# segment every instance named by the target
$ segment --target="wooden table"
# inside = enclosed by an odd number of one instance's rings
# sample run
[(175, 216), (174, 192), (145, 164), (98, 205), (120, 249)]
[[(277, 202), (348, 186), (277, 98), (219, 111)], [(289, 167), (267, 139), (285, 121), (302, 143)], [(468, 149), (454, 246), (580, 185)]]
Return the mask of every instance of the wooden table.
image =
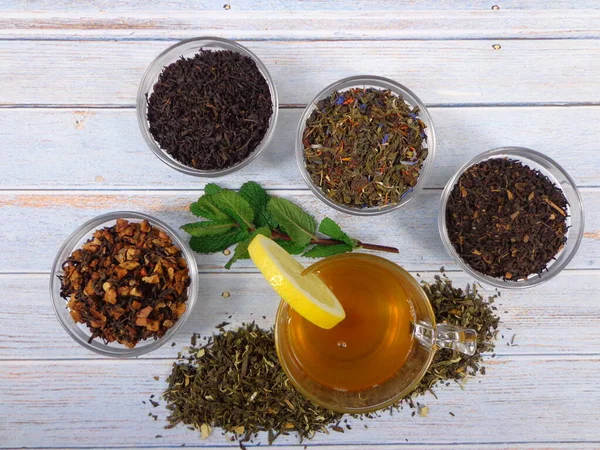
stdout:
[[(441, 188), (460, 165), (485, 149), (514, 144), (540, 150), (559, 162), (579, 184), (587, 212), (585, 236), (577, 255), (561, 275), (540, 287), (521, 292), (503, 292), (499, 310), (503, 323), (495, 358), (487, 363), (487, 374), (468, 382), (463, 390), (455, 384), (421, 400), (431, 408), (428, 417), (412, 416), (410, 410), (370, 421), (366, 430), (361, 422), (344, 434), (320, 435), (306, 444), (327, 448), (586, 448), (600, 447), (600, 294), (600, 13), (598, 0), (500, 1), (424, 0), (407, 2), (378, 0), (293, 2), (288, 0), (148, 1), (4, 0), (0, 2), (0, 189), (0, 447), (108, 448), (234, 447), (217, 431), (207, 441), (183, 427), (164, 431), (165, 408), (142, 403), (152, 394), (160, 394), (177, 349), (187, 344), (193, 331), (207, 334), (231, 315), (232, 326), (255, 319), (263, 327), (271, 326), (278, 299), (248, 260), (228, 271), (224, 270), (225, 255), (198, 256), (201, 277), (200, 300), (192, 316), (173, 340), (154, 353), (132, 361), (101, 358), (79, 347), (61, 328), (51, 308), (48, 285), (51, 262), (64, 239), (84, 221), (107, 211), (134, 210), (150, 213), (176, 227), (191, 220), (187, 205), (201, 194), (206, 180), (182, 175), (160, 162), (145, 145), (138, 130), (134, 102), (138, 81), (156, 54), (180, 39), (209, 34), (237, 40), (261, 57), (276, 81), (282, 107), (275, 137), (269, 148), (248, 167), (217, 182), (234, 189), (247, 180), (257, 180), (273, 192), (303, 205), (319, 219), (327, 214), (360, 240), (397, 246), (402, 252), (390, 258), (427, 279), (443, 265), (458, 284), (472, 281), (448, 257), (438, 236), (436, 219)], [(405, 208), (384, 216), (371, 218), (349, 217), (324, 206), (307, 190), (293, 159), (293, 136), (303, 105), (327, 84), (343, 77), (365, 73), (390, 77), (410, 87), (430, 108), (438, 133), (438, 149), (433, 174), (425, 190)], [(298, 444), (294, 437), (278, 439), (279, 449)], [(157, 423), (147, 413), (159, 414)]]

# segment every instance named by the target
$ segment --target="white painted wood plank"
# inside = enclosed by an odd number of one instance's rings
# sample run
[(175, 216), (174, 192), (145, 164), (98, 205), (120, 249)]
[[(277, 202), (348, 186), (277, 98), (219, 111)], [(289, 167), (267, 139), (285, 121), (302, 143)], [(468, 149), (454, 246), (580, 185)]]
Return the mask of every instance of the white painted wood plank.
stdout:
[[(108, 192), (100, 194), (95, 192), (24, 192), (0, 194), (0, 237), (0, 254), (7, 256), (0, 259), (0, 272), (48, 272), (58, 249), (70, 234), (84, 222), (102, 213), (113, 211), (133, 210), (147, 213), (163, 220), (175, 228), (197, 219), (188, 211), (189, 205), (202, 193), (160, 191), (152, 193), (138, 192)], [(319, 221), (326, 215), (336, 220), (349, 235), (364, 242), (399, 247), (401, 255), (387, 254), (392, 260), (400, 263), (409, 270), (438, 270), (442, 265), (449, 269), (458, 269), (444, 250), (437, 229), (437, 212), (440, 194), (440, 190), (427, 190), (421, 192), (414, 200), (401, 209), (381, 216), (369, 217), (357, 217), (338, 213), (326, 206), (308, 191), (277, 191), (272, 194), (284, 196), (311, 212)], [(569, 265), (568, 269), (598, 269), (600, 265), (600, 189), (584, 189), (583, 196), (587, 216), (584, 238), (577, 254)], [(219, 254), (197, 255), (198, 263), (202, 271), (224, 271), (223, 266), (229, 257)], [(255, 271), (253, 264), (247, 260), (236, 262), (235, 271)], [(227, 183), (223, 183), (225, 187), (240, 188)], [(181, 235), (187, 238), (184, 232), (180, 231)]]
[[(302, 41), (242, 41), (264, 61), (277, 85), (281, 104), (304, 104), (329, 83), (348, 76), (368, 73), (390, 77), (406, 85), (428, 104), (551, 103), (594, 102), (600, 101), (600, 40), (498, 40), (474, 40), (470, 41), (391, 41), (383, 43), (375, 41), (312, 42)], [(2, 105), (34, 104), (83, 105), (133, 105), (139, 81), (144, 71), (157, 54), (169, 46), (172, 42), (18, 41), (0, 41), (0, 79), (3, 83)], [(502, 45), (498, 51), (492, 47), (496, 44)], [(577, 133), (582, 125), (577, 124)]]
[[(500, 443), (488, 444), (483, 443), (473, 444), (460, 443), (458, 447), (456, 444), (442, 445), (437, 444), (433, 447), (438, 450), (455, 450), (457, 447), (461, 449), (474, 449), (481, 450), (486, 449), (506, 450), (561, 449), (566, 448), (575, 449), (598, 449), (599, 443), (586, 443), (574, 441), (570, 443), (559, 443), (555, 442), (547, 443), (532, 443), (504, 444)], [(374, 445), (369, 442), (369, 447), (362, 443), (357, 444), (333, 445), (314, 445), (309, 442), (305, 442), (309, 449), (311, 446), (328, 450), (344, 450), (350, 448), (373, 448), (380, 450), (408, 449), (413, 450), (429, 450), (434, 446), (428, 445), (405, 443), (401, 444), (380, 444)], [(290, 445), (276, 445), (272, 446), (278, 450), (289, 450), (304, 449), (304, 444)], [(219, 446), (200, 447), (205, 450), (217, 450), (223, 448)], [(173, 447), (154, 447), (153, 445), (152, 450), (160, 450), (173, 449)], [(198, 448), (191, 445), (186, 445), (186, 448)]]
[[(518, 446), (519, 442), (599, 442), (600, 434), (597, 425), (600, 420), (600, 389), (593, 381), (600, 367), (600, 358), (583, 356), (552, 358), (538, 356), (534, 357), (505, 357), (488, 366), (487, 375), (467, 384), (463, 392), (457, 385), (437, 391), (438, 401), (429, 396), (423, 400), (431, 409), (428, 417), (410, 417), (410, 410), (404, 410), (393, 416), (388, 415), (367, 422), (369, 429), (364, 429), (363, 422), (352, 420), (353, 429), (342, 434), (333, 432), (309, 442), (317, 445), (374, 444), (404, 444), (495, 443)], [(162, 390), (171, 365), (170, 361), (135, 360), (118, 362), (97, 360), (83, 364), (79, 361), (3, 362), (0, 366), (0, 390), (3, 394), (3, 404), (0, 410), (0, 422), (5, 427), (0, 436), (4, 446), (15, 447), (27, 446), (92, 447), (173, 445), (226, 445), (225, 439), (218, 431), (205, 441), (200, 440), (198, 434), (181, 427), (169, 430), (162, 429), (165, 415), (163, 404), (156, 408), (141, 402)], [(293, 437), (280, 439), (279, 444), (298, 443)], [(161, 417), (156, 422), (147, 416), (149, 412)], [(161, 381), (155, 381), (152, 376), (159, 376)]]
[[(0, 165), (0, 189), (179, 189), (196, 189), (203, 186), (206, 180), (181, 174), (165, 165), (148, 149), (138, 130), (135, 109), (0, 109), (0, 139), (3, 144), (4, 164)], [(600, 186), (600, 160), (597, 156), (600, 151), (600, 107), (510, 107), (430, 108), (439, 140), (433, 171), (426, 187), (441, 188), (461, 165), (484, 150), (507, 145), (518, 145), (540, 150), (560, 163), (571, 175), (579, 186)], [(272, 144), (249, 166), (223, 179), (228, 185), (237, 186), (250, 179), (258, 182), (271, 189), (306, 189), (295, 160), (295, 133), (302, 109), (282, 109)], [(564, 132), (584, 119), (581, 132)], [(51, 164), (59, 159), (62, 164)]]
[[(491, 2), (487, 0), (474, 0), (467, 2), (460, 0), (411, 0), (400, 2), (393, 0), (357, 0), (349, 2), (345, 0), (236, 0), (227, 2), (231, 7), (229, 11), (241, 10), (292, 11), (337, 10), (343, 9), (355, 11), (367, 9), (402, 10), (491, 10), (492, 5), (497, 5), (503, 10), (599, 9), (599, 4), (594, 0), (554, 0), (550, 2), (541, 2), (537, 0), (511, 0), (507, 2)], [(204, 11), (219, 10), (223, 9), (224, 3), (211, 0), (196, 0), (192, 2), (185, 0), (124, 0), (117, 2), (110, 0), (92, 0), (84, 2), (77, 0), (30, 0), (26, 2), (14, 1), (6, 2), (0, 6), (0, 11), (30, 11), (34, 12), (49, 11), (72, 11), (103, 12), (124, 11), (185, 11), (192, 12), (200, 10)]]
[[(433, 445), (411, 444), (409, 441), (402, 444), (373, 444), (369, 443), (367, 447), (363, 443), (355, 444), (350, 443), (343, 445), (318, 445), (318, 447), (310, 442), (304, 442), (310, 448), (321, 448), (327, 450), (345, 450), (349, 448), (373, 448), (380, 450), (408, 449), (411, 450), (431, 450), (432, 446), (437, 450), (473, 449), (482, 450), (486, 449), (506, 450), (561, 449), (565, 448), (576, 449), (598, 449), (599, 444), (594, 442), (590, 443), (572, 441), (569, 443), (556, 443), (558, 442), (505, 444), (501, 443), (488, 444), (484, 443), (470, 444), (461, 443), (458, 445), (454, 444), (444, 445)], [(304, 444), (290, 445), (279, 445), (276, 443), (273, 447), (279, 450), (291, 450), (304, 449)], [(202, 446), (202, 450), (217, 450), (224, 447), (219, 446)], [(152, 446), (152, 450), (172, 450), (174, 447), (158, 447)], [(193, 445), (186, 445), (185, 448), (198, 448)]]
[(371, 39), (492, 39), (515, 38), (531, 39), (564, 38), (591, 38), (600, 36), (600, 11), (580, 10), (492, 10), (488, 4), (484, 10), (403, 10), (399, 4), (380, 9), (375, 6), (359, 11), (345, 8), (316, 10), (273, 10), (265, 7), (250, 11), (234, 6), (227, 11), (215, 1), (216, 10), (187, 9), (169, 10), (162, 8), (137, 10), (117, 9), (89, 10), (84, 6), (67, 10), (3, 12), (0, 16), (0, 38), (47, 39), (180, 39), (198, 36), (200, 30), (202, 35), (211, 35), (234, 39), (323, 39), (332, 40), (355, 39), (360, 40)]
[[(562, 276), (535, 289), (519, 292), (504, 292), (495, 302), (501, 322), (495, 353), (503, 356), (533, 354), (557, 355), (574, 354), (600, 354), (600, 316), (598, 312), (600, 271), (567, 271)], [(5, 299), (0, 310), (0, 360), (37, 359), (98, 359), (97, 355), (82, 348), (62, 329), (51, 307), (47, 275), (0, 275), (0, 291)], [(255, 321), (263, 328), (271, 328), (280, 299), (259, 274), (226, 273), (221, 274), (201, 274), (198, 302), (190, 318), (172, 339), (159, 349), (145, 356), (151, 358), (171, 358), (181, 348), (189, 344), (191, 335), (196, 332), (206, 335), (216, 332), (215, 325), (228, 321), (231, 328), (237, 328), (241, 323)], [(464, 273), (449, 273), (455, 286), (464, 287), (473, 280)], [(433, 280), (434, 272), (421, 273), (420, 279)], [(222, 297), (222, 292), (228, 292), (230, 297)], [(483, 292), (491, 296), (492, 290)], [(508, 346), (514, 336), (513, 345)]]

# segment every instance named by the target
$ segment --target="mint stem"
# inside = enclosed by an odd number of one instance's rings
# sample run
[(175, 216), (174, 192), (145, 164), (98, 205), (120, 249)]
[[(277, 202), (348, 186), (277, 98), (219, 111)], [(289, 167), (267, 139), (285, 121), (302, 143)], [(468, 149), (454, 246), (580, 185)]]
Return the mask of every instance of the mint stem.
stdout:
[(357, 245), (360, 247), (367, 249), (385, 252), (394, 253), (398, 254), (399, 250), (397, 248), (388, 246), (384, 246), (375, 244), (364, 243), (358, 240)]
[[(396, 247), (385, 246), (374, 244), (364, 243), (360, 241), (356, 241), (358, 246), (366, 249), (385, 252), (394, 253), (399, 253), (399, 251)], [(311, 240), (311, 244), (326, 245), (334, 245), (343, 243), (342, 241), (331, 239), (319, 238), (313, 237)], [(291, 241), (291, 238), (287, 235), (277, 230), (272, 230), (272, 239), (278, 239), (287, 241)]]

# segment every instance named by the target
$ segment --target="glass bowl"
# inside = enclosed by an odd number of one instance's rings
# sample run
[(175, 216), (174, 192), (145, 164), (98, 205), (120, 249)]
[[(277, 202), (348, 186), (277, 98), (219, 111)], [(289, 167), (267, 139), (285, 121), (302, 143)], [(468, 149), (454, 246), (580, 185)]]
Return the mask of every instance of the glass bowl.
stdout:
[[(306, 107), (300, 119), (296, 135), (295, 151), (297, 163), (301, 173), (307, 185), (320, 200), (338, 211), (357, 216), (369, 216), (383, 214), (397, 209), (411, 201), (423, 187), (431, 171), (436, 149), (436, 141), (434, 125), (431, 117), (425, 105), (411, 90), (394, 81), (383, 77), (373, 76), (353, 76), (336, 82), (323, 89)], [(328, 97), (336, 91), (345, 91), (353, 88), (372, 88), (388, 90), (397, 95), (401, 95), (407, 104), (413, 107), (417, 105), (420, 109), (419, 117), (425, 124), (426, 144), (428, 154), (424, 162), (416, 184), (413, 188), (405, 192), (398, 203), (378, 207), (360, 208), (346, 206), (335, 202), (326, 196), (319, 186), (313, 182), (306, 168), (302, 138), (307, 120), (315, 109), (318, 102)]]
[[(54, 310), (62, 326), (73, 339), (87, 349), (105, 356), (125, 358), (130, 357), (136, 357), (150, 352), (158, 348), (171, 338), (189, 317), (198, 297), (198, 270), (195, 256), (186, 243), (179, 237), (175, 231), (162, 221), (142, 213), (126, 211), (118, 211), (99, 216), (83, 224), (67, 239), (60, 249), (54, 261), (51, 273), (50, 290)], [(186, 303), (186, 311), (165, 334), (164, 336), (156, 340), (151, 338), (139, 341), (134, 348), (128, 348), (120, 343), (114, 342), (105, 344), (99, 337), (88, 343), (91, 334), (86, 324), (74, 322), (70, 315), (66, 300), (60, 296), (61, 284), (58, 275), (63, 275), (62, 264), (71, 254), (75, 250), (81, 247), (85, 241), (89, 239), (97, 229), (115, 225), (118, 218), (139, 222), (146, 219), (153, 226), (165, 232), (180, 250), (187, 263), (190, 277), (190, 284), (188, 288), (188, 299)]]
[[(141, 132), (147, 144), (157, 157), (167, 165), (183, 173), (194, 176), (207, 177), (217, 177), (227, 175), (244, 167), (257, 157), (269, 144), (273, 136), (278, 115), (278, 97), (274, 82), (265, 66), (256, 55), (241, 45), (233, 41), (214, 37), (200, 37), (182, 41), (168, 48), (158, 55), (145, 72), (139, 85), (136, 102), (137, 117)], [(269, 127), (260, 143), (246, 159), (232, 166), (223, 169), (213, 170), (200, 170), (186, 165), (173, 158), (157, 144), (150, 132), (147, 117), (147, 98), (153, 93), (153, 88), (164, 68), (182, 57), (194, 57), (201, 49), (219, 51), (226, 50), (233, 51), (252, 59), (268, 84), (273, 106), (273, 112), (270, 119)]]
[[(446, 185), (443, 191), (441, 198), (438, 219), (438, 226), (442, 242), (446, 250), (464, 271), (480, 282), (500, 288), (511, 289), (529, 288), (543, 283), (554, 277), (567, 266), (576, 253), (582, 239), (584, 228), (584, 213), (582, 199), (574, 181), (562, 167), (552, 159), (541, 153), (527, 148), (517, 147), (503, 147), (483, 152), (462, 166)], [(449, 239), (446, 221), (446, 207), (452, 190), (464, 172), (470, 167), (488, 159), (505, 157), (516, 160), (532, 169), (538, 170), (560, 188), (568, 201), (567, 232), (567, 240), (564, 247), (548, 265), (548, 270), (540, 274), (530, 274), (527, 279), (514, 281), (506, 280), (485, 275), (475, 270), (460, 257)]]

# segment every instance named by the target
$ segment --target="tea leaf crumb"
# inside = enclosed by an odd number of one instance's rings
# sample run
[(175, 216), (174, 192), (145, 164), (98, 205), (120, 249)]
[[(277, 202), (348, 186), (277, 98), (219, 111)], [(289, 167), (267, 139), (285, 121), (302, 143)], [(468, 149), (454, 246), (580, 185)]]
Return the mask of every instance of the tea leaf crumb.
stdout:
[(204, 423), (203, 423), (200, 428), (201, 434), (201, 438), (204, 439), (208, 438), (211, 434), (212, 431), (210, 426), (208, 424)]

